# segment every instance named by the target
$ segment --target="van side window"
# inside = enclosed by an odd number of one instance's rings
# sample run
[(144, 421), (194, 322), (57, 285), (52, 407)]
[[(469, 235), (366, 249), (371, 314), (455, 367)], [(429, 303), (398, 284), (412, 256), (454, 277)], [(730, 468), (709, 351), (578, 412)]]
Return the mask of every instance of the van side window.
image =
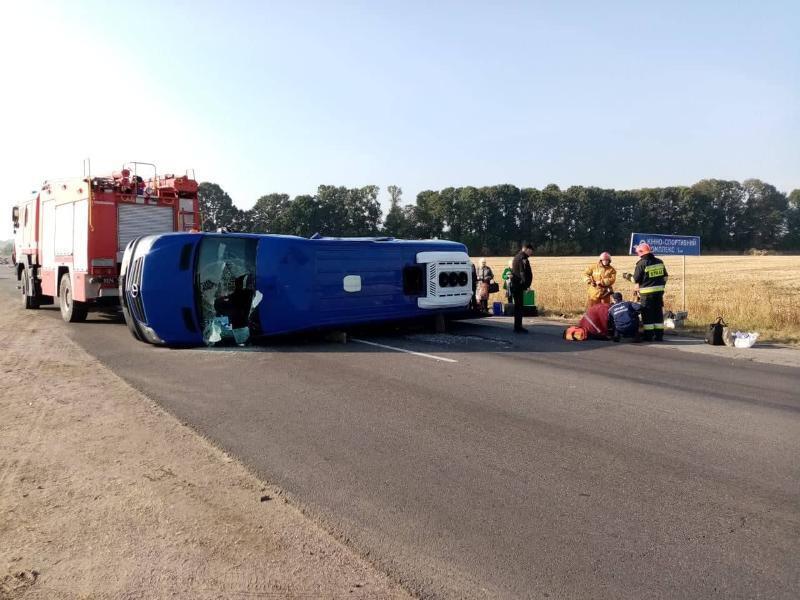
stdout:
[(424, 271), (422, 266), (416, 265), (412, 266), (408, 266), (403, 269), (403, 293), (406, 295), (422, 295), (425, 293), (424, 276)]

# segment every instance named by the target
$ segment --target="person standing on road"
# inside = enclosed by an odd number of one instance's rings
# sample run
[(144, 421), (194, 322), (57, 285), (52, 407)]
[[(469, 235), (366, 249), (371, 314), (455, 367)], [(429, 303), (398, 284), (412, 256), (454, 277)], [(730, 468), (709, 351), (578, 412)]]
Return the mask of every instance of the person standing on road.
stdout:
[(638, 303), (623, 300), (623, 295), (619, 292), (615, 292), (612, 296), (613, 303), (609, 310), (607, 326), (608, 332), (614, 342), (619, 342), (621, 337), (626, 337), (633, 338), (633, 342), (640, 342), (641, 338), (639, 332), (639, 314), (642, 306)]
[(663, 309), (663, 296), (668, 277), (667, 271), (663, 261), (655, 257), (649, 244), (643, 241), (636, 248), (636, 253), (640, 258), (635, 267), (633, 278), (636, 290), (640, 297), (642, 319), (644, 332), (642, 337), (646, 341), (663, 341), (664, 326)]
[(486, 265), (486, 258), (481, 258), (479, 262), (479, 267), (477, 270), (477, 278), (478, 284), (477, 297), (480, 307), (484, 312), (488, 311), (488, 301), (490, 293), (489, 287), (494, 277), (492, 269)]
[(508, 260), (508, 264), (504, 269), (501, 277), (503, 281), (503, 287), (505, 291), (506, 301), (510, 303), (513, 301), (510, 282), (511, 276), (511, 270), (513, 262), (513, 258)]
[(532, 283), (532, 271), (529, 262), (529, 258), (533, 253), (533, 247), (529, 244), (524, 244), (520, 252), (512, 260), (510, 279), (510, 285), (514, 306), (514, 332), (519, 333), (528, 333), (527, 329), (523, 328), (522, 325), (524, 294)]
[(588, 295), (587, 308), (599, 303), (609, 304), (611, 300), (611, 295), (613, 292), (613, 286), (616, 280), (616, 272), (615, 268), (611, 266), (611, 257), (608, 252), (604, 252), (600, 255), (597, 263), (588, 267), (584, 272), (583, 277), (583, 281), (588, 285)]
[(477, 279), (477, 273), (476, 268), (474, 263), (471, 263), (471, 274), (472, 290), (472, 294), (470, 302), (470, 309), (476, 311), (478, 308), (478, 304), (476, 299)]

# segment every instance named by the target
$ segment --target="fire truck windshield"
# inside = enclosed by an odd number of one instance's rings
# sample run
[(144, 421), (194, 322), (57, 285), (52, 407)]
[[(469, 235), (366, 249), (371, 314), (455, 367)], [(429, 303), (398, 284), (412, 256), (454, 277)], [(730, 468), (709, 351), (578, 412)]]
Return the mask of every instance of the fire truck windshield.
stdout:
[(201, 239), (195, 271), (195, 291), (204, 341), (210, 345), (228, 341), (243, 345), (251, 335), (252, 316), (261, 298), (261, 293), (255, 289), (257, 239), (232, 235), (206, 236)]

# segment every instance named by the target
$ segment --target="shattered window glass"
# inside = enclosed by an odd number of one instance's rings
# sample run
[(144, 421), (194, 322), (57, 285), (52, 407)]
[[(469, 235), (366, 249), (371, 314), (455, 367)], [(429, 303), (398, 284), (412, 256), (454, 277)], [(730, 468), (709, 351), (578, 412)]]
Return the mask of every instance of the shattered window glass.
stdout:
[(198, 299), (203, 338), (206, 344), (213, 345), (223, 342), (231, 342), (243, 346), (251, 336), (252, 316), (262, 297), (261, 293), (255, 289), (257, 239), (226, 235), (204, 237), (200, 244), (199, 255), (195, 275), (196, 294)]

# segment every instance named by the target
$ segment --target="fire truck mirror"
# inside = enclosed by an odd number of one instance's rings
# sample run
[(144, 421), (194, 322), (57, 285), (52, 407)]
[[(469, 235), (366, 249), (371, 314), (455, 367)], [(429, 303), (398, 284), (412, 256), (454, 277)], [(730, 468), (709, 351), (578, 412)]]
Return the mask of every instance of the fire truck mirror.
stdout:
[(13, 226), (14, 230), (18, 229), (19, 225), (19, 208), (15, 206), (12, 210), (12, 218)]

